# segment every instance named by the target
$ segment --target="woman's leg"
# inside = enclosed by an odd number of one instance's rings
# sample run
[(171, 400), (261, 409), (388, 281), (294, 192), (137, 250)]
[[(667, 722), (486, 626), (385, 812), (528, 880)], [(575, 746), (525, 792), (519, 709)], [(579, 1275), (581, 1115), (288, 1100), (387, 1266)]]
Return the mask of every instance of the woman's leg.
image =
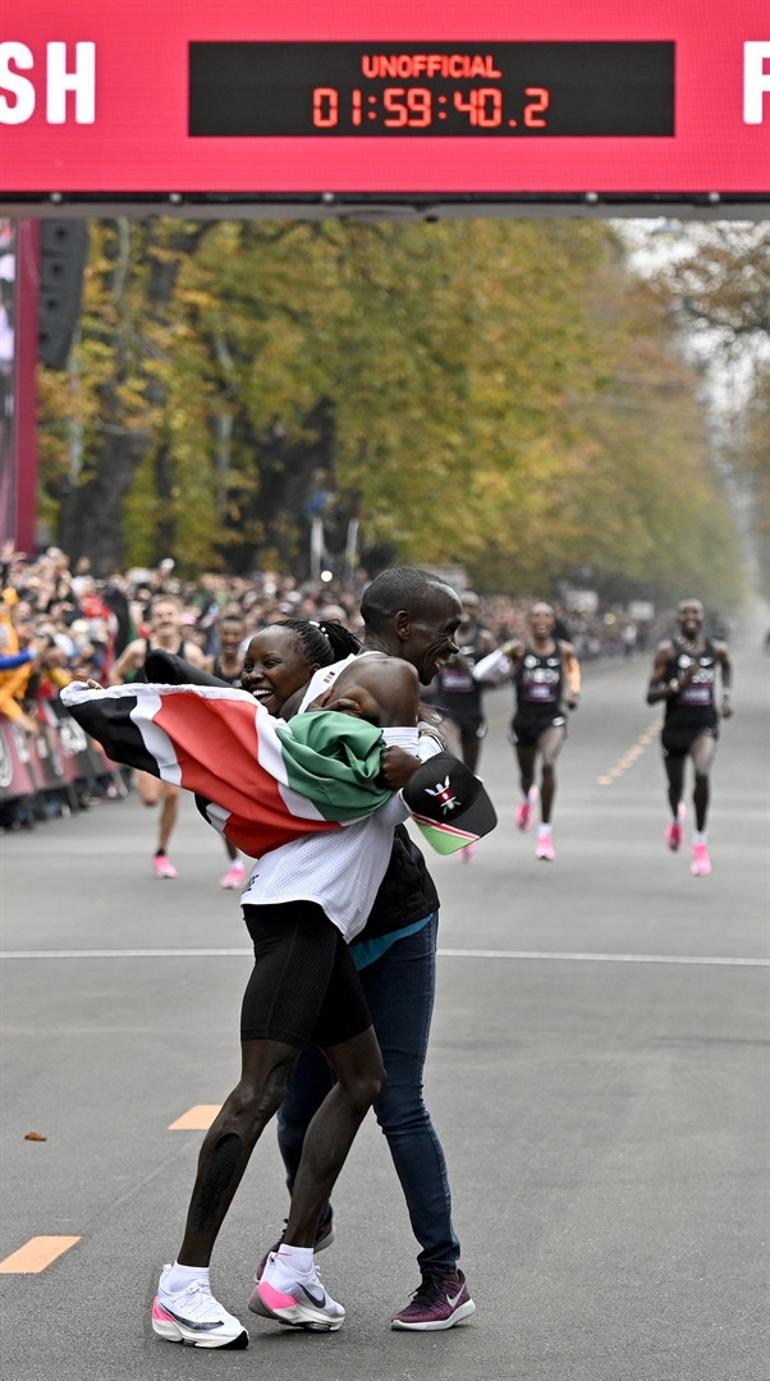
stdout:
[(296, 1065), (285, 1097), (279, 1109), (277, 1118), (279, 1147), (286, 1171), (286, 1183), (291, 1194), (301, 1160), (303, 1143), (309, 1125), (334, 1083), (334, 1077), (329, 1064), (320, 1050), (313, 1046), (308, 1046), (302, 1052)]
[[(242, 1071), (240, 1081), (227, 1099), (203, 1143), (179, 1261), (179, 1265), (207, 1265), (219, 1229), (260, 1134), (281, 1103), (301, 1047), (309, 1039), (333, 989), (341, 936), (316, 905), (294, 903), (274, 907), (244, 907), (244, 916), (254, 945), (255, 963), (244, 995), (241, 1017)], [(361, 994), (364, 1024), (369, 1014)]]
[(217, 1235), (259, 1136), (281, 1102), (298, 1055), (297, 1048), (273, 1040), (254, 1039), (242, 1041), (242, 1071), (239, 1083), (229, 1096), (207, 1134), (200, 1152), (197, 1175), (190, 1203), (183, 1242), (177, 1258), (181, 1266), (208, 1266)]

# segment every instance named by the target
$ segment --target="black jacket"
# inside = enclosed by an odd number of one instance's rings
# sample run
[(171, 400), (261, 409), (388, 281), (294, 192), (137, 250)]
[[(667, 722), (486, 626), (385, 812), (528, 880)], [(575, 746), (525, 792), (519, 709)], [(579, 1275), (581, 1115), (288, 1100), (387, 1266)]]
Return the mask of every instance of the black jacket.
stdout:
[(402, 824), (396, 828), (391, 857), (364, 930), (356, 938), (356, 943), (384, 935), (409, 925), (438, 909), (439, 898), (421, 852)]

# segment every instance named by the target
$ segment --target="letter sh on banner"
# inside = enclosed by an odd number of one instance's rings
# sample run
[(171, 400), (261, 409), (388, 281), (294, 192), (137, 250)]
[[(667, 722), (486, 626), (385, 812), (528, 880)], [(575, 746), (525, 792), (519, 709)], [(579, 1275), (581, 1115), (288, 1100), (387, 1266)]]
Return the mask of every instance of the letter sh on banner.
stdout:
[(425, 0), (418, 8), (409, 0), (190, 0), (182, 7), (145, 0), (106, 5), (103, 0), (5, 0), (0, 48), (0, 209), (24, 206), (24, 214), (42, 214), (71, 200), (80, 208), (118, 206), (146, 214), (148, 204), (250, 207), (266, 201), (304, 215), (314, 202), (330, 211), (356, 200), (406, 201), (423, 212), (462, 200), (498, 211), (505, 202), (625, 206), (689, 201), (706, 208), (727, 201), (765, 214), (770, 197), (770, 5), (767, 0), (610, 0)]

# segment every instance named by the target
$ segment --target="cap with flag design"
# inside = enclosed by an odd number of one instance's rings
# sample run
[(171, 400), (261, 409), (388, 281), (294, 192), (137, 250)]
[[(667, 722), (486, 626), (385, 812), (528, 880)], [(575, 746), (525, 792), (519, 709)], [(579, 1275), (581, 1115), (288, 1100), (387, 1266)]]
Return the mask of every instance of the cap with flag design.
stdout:
[(496, 812), (482, 783), (462, 762), (446, 751), (433, 756), (416, 771), (402, 793), (404, 801), (425, 838), (434, 850), (442, 854), (454, 853), (492, 831), (497, 823)]

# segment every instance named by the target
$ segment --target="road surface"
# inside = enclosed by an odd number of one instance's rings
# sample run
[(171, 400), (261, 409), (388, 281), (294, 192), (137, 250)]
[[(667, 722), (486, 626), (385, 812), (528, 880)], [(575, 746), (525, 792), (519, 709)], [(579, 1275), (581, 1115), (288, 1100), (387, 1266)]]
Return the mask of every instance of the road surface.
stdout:
[[(2, 1134), (4, 1373), (11, 1381), (177, 1381), (205, 1377), (332, 1381), (766, 1381), (770, 1372), (761, 1277), (767, 1235), (768, 875), (767, 659), (737, 657), (734, 721), (724, 727), (714, 776), (711, 879), (691, 879), (686, 856), (666, 852), (663, 774), (654, 731), (658, 713), (643, 703), (646, 661), (592, 668), (560, 764), (553, 865), (534, 860), (534, 838), (512, 828), (518, 796), (506, 733), (510, 690), (493, 692), (482, 768), (501, 822), (471, 865), (432, 856), (442, 898), (440, 983), (426, 1091), (448, 1157), (464, 1264), (479, 1311), (470, 1323), (444, 1334), (393, 1334), (387, 1321), (417, 1285), (414, 1242), (384, 1141), (368, 1119), (335, 1194), (337, 1242), (320, 1260), (329, 1289), (348, 1306), (346, 1326), (336, 1335), (296, 1335), (245, 1313), (251, 1271), (285, 1215), (285, 1195), (272, 1130), (259, 1146), (219, 1241), (212, 1274), (216, 1294), (249, 1324), (248, 1352), (206, 1354), (154, 1340), (148, 1314), (160, 1266), (176, 1253), (202, 1132), (169, 1128), (192, 1109), (219, 1104), (238, 1076), (238, 1008), (251, 961), (235, 895), (218, 890), (225, 855), (187, 800), (172, 853), (180, 878), (161, 883), (149, 871), (154, 819), (132, 798), (4, 839), (3, 929), (4, 1127)], [(77, 1238), (45, 1270), (13, 1272), (13, 1254), (35, 1237)]]

